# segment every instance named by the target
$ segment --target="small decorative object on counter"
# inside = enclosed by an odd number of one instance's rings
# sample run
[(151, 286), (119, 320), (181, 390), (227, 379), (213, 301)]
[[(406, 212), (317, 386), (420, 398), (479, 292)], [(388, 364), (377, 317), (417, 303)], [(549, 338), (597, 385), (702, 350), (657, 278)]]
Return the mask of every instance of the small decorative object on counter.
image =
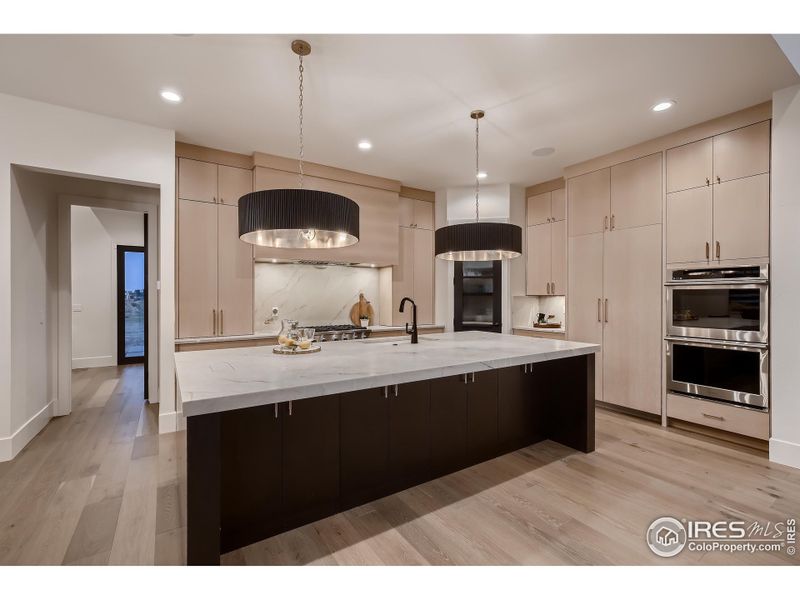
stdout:
[[(374, 311), (371, 303), (367, 301), (363, 293), (359, 293), (359, 301), (352, 306), (349, 315), (350, 320), (353, 325), (358, 326), (366, 327), (371, 324), (374, 324)], [(368, 320), (366, 324), (362, 323), (364, 319)]]
[(288, 323), (289, 327), (286, 331), (282, 330), (278, 338), (279, 344), (273, 348), (273, 352), (279, 354), (306, 354), (320, 351), (320, 346), (313, 343), (315, 332), (314, 328), (297, 328), (297, 322), (285, 320), (284, 324)]

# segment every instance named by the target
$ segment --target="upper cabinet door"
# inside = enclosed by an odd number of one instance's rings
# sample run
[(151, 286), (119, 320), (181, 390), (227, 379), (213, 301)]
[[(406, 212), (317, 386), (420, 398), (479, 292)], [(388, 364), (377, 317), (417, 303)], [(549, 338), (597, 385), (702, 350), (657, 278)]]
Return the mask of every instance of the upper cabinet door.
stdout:
[(217, 164), (182, 158), (178, 159), (178, 198), (206, 202), (217, 202)]
[(712, 258), (723, 260), (732, 259), (764, 257), (769, 256), (769, 173), (756, 176), (743, 178), (713, 186), (714, 235), (715, 241)]
[(219, 165), (218, 169), (218, 184), (219, 202), (228, 205), (238, 206), (238, 202), (240, 197), (253, 191), (253, 175), (251, 170), (234, 167)]
[(432, 324), (434, 320), (434, 234), (431, 230), (416, 228), (413, 232), (414, 247), (413, 252), (413, 296), (418, 308), (418, 324)]
[(606, 168), (569, 179), (567, 183), (568, 224), (570, 237), (592, 233), (602, 233), (607, 225), (610, 206), (610, 170)]
[(662, 190), (662, 161), (661, 152), (623, 163), (611, 167), (610, 176), (611, 198), (611, 217), (610, 228), (621, 229), (660, 223), (662, 214), (661, 204)]
[(398, 208), (399, 212), (398, 221), (400, 227), (413, 227), (415, 216), (414, 214), (415, 210), (415, 200), (411, 198), (399, 197)]
[(399, 261), (392, 269), (392, 325), (402, 325), (410, 321), (408, 309), (405, 313), (399, 312), (400, 301), (404, 297), (414, 297), (414, 280), (415, 232), (413, 228), (407, 227), (399, 227)]
[(535, 195), (527, 198), (527, 226), (539, 225), (550, 221), (552, 216), (551, 209), (551, 192), (546, 192), (541, 194)]
[(434, 203), (421, 200), (414, 200), (414, 227), (429, 230), (434, 230)]
[(699, 141), (674, 148), (668, 150), (666, 155), (667, 165), (667, 193), (710, 185), (712, 178), (712, 139), (708, 138)]
[(217, 332), (220, 336), (253, 334), (254, 318), (253, 311), (254, 295), (253, 282), (254, 278), (253, 255), (253, 245), (240, 241), (238, 227), (238, 208), (234, 206), (220, 205), (218, 216), (218, 259), (219, 281), (218, 285), (219, 311)]
[(567, 275), (567, 248), (566, 221), (563, 220), (550, 224), (552, 245), (551, 258), (551, 286), (550, 293), (556, 295), (566, 295)]
[(178, 210), (178, 308), (178, 337), (183, 338), (212, 336), (216, 334), (217, 302), (217, 206), (213, 204), (184, 200), (180, 200)]
[(713, 137), (714, 184), (744, 177), (770, 172), (770, 121), (765, 121)]
[(566, 190), (564, 188), (551, 191), (551, 213), (552, 221), (561, 221), (566, 219)]
[(707, 186), (667, 194), (666, 205), (666, 250), (668, 263), (687, 262), (705, 262), (711, 257), (712, 227), (712, 186)]
[(526, 295), (549, 295), (549, 284), (551, 280), (552, 243), (551, 224), (545, 223), (527, 228), (527, 255), (526, 260), (527, 278)]

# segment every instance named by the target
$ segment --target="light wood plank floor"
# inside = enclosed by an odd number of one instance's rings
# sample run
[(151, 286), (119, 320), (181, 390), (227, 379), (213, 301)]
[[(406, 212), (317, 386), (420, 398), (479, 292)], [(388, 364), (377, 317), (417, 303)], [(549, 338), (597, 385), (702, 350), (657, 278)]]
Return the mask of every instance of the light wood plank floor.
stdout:
[[(597, 452), (587, 456), (548, 441), (317, 522), (223, 556), (223, 564), (369, 564), (503, 564), (800, 564), (797, 558), (778, 553), (752, 555), (686, 552), (667, 560), (652, 555), (644, 541), (645, 530), (654, 518), (665, 515), (699, 519), (733, 519), (773, 521), (800, 516), (800, 471), (769, 463), (764, 454), (602, 410), (597, 415)], [(142, 368), (131, 366), (74, 371), (74, 413), (53, 420), (14, 461), (0, 464), (0, 564), (184, 564), (184, 521), (178, 476), (185, 453), (184, 433), (157, 435), (157, 409), (142, 400)]]

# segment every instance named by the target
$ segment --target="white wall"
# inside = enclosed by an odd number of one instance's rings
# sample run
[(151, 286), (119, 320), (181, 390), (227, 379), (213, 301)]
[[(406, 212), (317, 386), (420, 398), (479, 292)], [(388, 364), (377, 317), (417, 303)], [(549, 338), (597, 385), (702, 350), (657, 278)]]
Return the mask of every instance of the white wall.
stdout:
[[(490, 185), (481, 185), (479, 198), (480, 216), (480, 221), (491, 221), (508, 222), (510, 217), (509, 199), (511, 195), (511, 186), (507, 184), (494, 184)], [(445, 193), (447, 210), (446, 219), (449, 224), (456, 224), (475, 220), (475, 187), (457, 187), (447, 189)]]
[(144, 246), (144, 219), (142, 213), (84, 206), (71, 206), (71, 231), (72, 319), (72, 368), (84, 368), (117, 365), (117, 245)]
[[(42, 361), (54, 347), (52, 333), (58, 327), (52, 322), (58, 318), (41, 299), (53, 290), (49, 284), (56, 275), (47, 261), (55, 257), (52, 208), (49, 204), (43, 205), (12, 203), (12, 164), (49, 171), (111, 181), (146, 184), (159, 187), (159, 275), (161, 287), (158, 303), (160, 430), (173, 430), (177, 423), (174, 398), (174, 195), (175, 191), (174, 132), (6, 95), (0, 95), (0, 258), (0, 460), (9, 460), (46, 422), (52, 397), (52, 382), (42, 389)], [(39, 257), (28, 256), (36, 268), (29, 271), (12, 268), (13, 258), (35, 250)], [(20, 381), (37, 385), (28, 390)], [(29, 358), (19, 355), (24, 348)], [(29, 225), (23, 228), (18, 225), (27, 221)], [(12, 215), (15, 220), (12, 240)]]
[(771, 421), (770, 460), (800, 468), (800, 360), (800, 322), (797, 318), (797, 308), (800, 302), (800, 252), (798, 233), (800, 228), (800, 115), (800, 86), (795, 86), (773, 93), (771, 203), (771, 318), (770, 339), (771, 375)]

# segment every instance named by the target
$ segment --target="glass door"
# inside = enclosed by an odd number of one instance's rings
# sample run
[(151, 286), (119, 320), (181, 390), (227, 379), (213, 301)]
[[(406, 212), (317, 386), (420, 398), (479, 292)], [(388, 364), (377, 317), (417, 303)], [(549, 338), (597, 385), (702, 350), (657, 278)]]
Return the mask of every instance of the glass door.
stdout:
[(465, 261), (455, 263), (454, 329), (458, 331), (467, 330), (477, 330), (500, 331), (501, 327), (500, 285), (501, 261)]
[(117, 298), (118, 364), (143, 363), (145, 356), (147, 329), (146, 257), (145, 248), (140, 246), (117, 246)]

